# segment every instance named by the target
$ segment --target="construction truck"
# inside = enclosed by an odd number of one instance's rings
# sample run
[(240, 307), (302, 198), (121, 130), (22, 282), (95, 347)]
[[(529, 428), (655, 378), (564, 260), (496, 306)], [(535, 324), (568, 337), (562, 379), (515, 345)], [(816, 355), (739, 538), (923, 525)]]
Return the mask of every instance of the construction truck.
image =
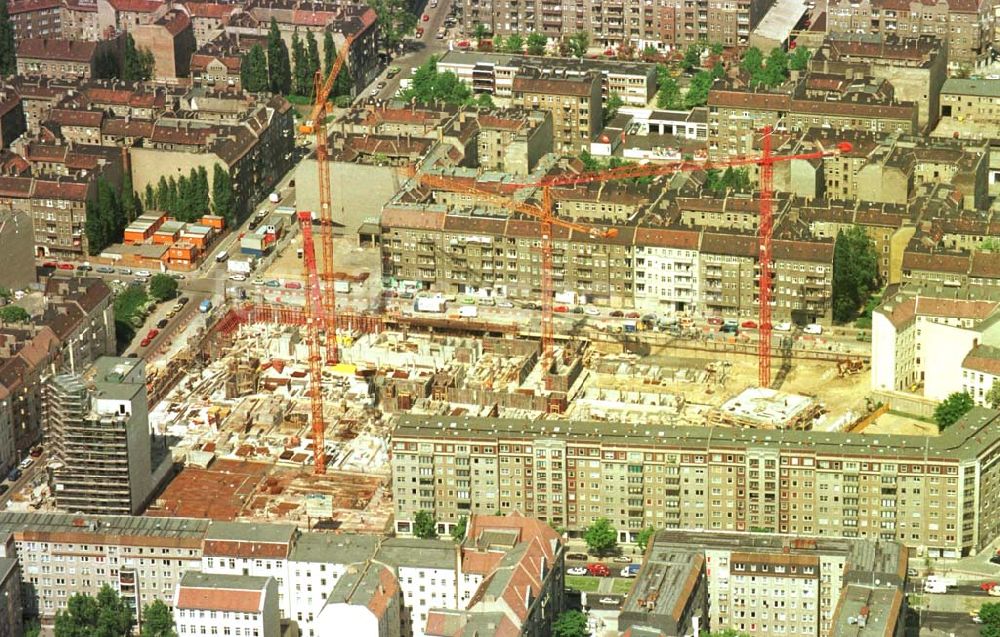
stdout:
[(433, 313), (444, 313), (447, 308), (447, 302), (445, 298), (441, 296), (423, 296), (415, 299), (414, 304), (414, 311), (418, 312)]

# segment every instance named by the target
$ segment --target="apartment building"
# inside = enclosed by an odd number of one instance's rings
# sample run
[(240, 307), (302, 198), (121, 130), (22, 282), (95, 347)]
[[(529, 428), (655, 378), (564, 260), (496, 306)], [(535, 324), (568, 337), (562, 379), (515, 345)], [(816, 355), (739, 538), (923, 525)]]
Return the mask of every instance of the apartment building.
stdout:
[[(689, 547), (668, 547), (658, 538), (652, 537), (643, 558), (642, 567), (619, 615), (619, 628), (633, 635), (651, 634), (678, 637), (698, 634), (708, 628), (708, 602), (707, 589), (708, 581), (705, 557)], [(722, 625), (712, 624), (712, 628), (720, 629)]]
[(95, 76), (95, 66), (99, 49), (109, 47), (97, 42), (60, 39), (52, 37), (33, 37), (17, 41), (17, 74), (23, 76), (30, 75), (64, 79), (90, 78)]
[(277, 582), (273, 577), (209, 574), (197, 571), (187, 571), (181, 577), (172, 600), (174, 624), (178, 635), (241, 635), (245, 637), (282, 637), (282, 629), (277, 597)]
[(971, 69), (984, 62), (988, 61), (995, 32), (995, 19), (990, 1), (981, 0), (924, 2), (904, 5), (887, 0), (832, 0), (827, 9), (827, 31), (833, 33), (929, 36), (947, 42), (949, 67)]
[(603, 125), (603, 108), (601, 100), (601, 79), (599, 74), (595, 73), (573, 79), (561, 78), (542, 72), (524, 73), (514, 78), (511, 95), (511, 104), (525, 109), (550, 111), (553, 119), (553, 143), (555, 151), (566, 154), (576, 154), (587, 149)]
[(138, 49), (151, 51), (154, 57), (154, 81), (175, 83), (179, 78), (189, 77), (191, 58), (197, 47), (191, 20), (187, 12), (173, 9), (148, 24), (133, 25), (130, 30)]
[[(633, 538), (643, 528), (734, 530), (764, 529), (783, 534), (895, 540), (933, 556), (974, 554), (1000, 534), (1000, 437), (997, 412), (976, 408), (938, 437), (901, 436), (873, 437), (830, 432), (782, 431), (763, 437), (751, 430), (639, 425), (565, 422), (557, 433), (544, 424), (517, 420), (402, 416), (393, 439), (393, 487), (397, 533), (410, 533), (416, 511), (432, 511), (438, 520), (453, 523), (468, 512), (517, 510), (577, 533), (600, 517), (608, 517), (622, 540)], [(424, 474), (444, 481), (440, 487), (416, 485), (413, 480)], [(457, 470), (470, 472), (465, 480)]]
[(595, 73), (601, 77), (602, 104), (613, 93), (618, 95), (626, 105), (642, 108), (646, 107), (657, 91), (656, 66), (652, 64), (620, 61), (611, 59), (541, 58), (529, 56), (454, 50), (443, 54), (437, 63), (438, 72), (452, 72), (476, 93), (485, 93), (498, 98), (508, 98), (512, 96), (515, 76), (522, 74), (546, 70), (557, 77), (569, 79), (584, 78)]
[(9, 3), (8, 10), (14, 29), (15, 42), (34, 37), (61, 37), (62, 0), (18, 0)]
[(23, 610), (21, 602), (21, 591), (22, 585), (20, 568), (16, 559), (6, 557), (0, 559), (0, 637), (23, 637)]
[(906, 33), (871, 34), (837, 33), (831, 32), (809, 61), (809, 70), (825, 74), (891, 78), (897, 100), (918, 103), (918, 128), (927, 133), (936, 126), (939, 115), (939, 95), (947, 78), (948, 54), (946, 41), (932, 36), (911, 36)]
[(917, 286), (904, 287), (900, 293), (886, 299), (872, 314), (872, 388), (879, 390), (916, 392), (938, 401), (957, 391), (963, 391), (968, 384), (968, 375), (963, 373), (963, 364), (968, 354), (978, 345), (1000, 346), (999, 302), (974, 290), (969, 291), (928, 289), (922, 290)]
[(318, 617), (316, 623), (324, 635), (342, 632), (359, 637), (402, 637), (402, 618), (404, 614), (402, 595), (399, 583), (391, 570), (384, 565), (369, 561), (350, 565), (334, 587)]
[(977, 405), (988, 405), (987, 395), (1000, 377), (1000, 348), (994, 346), (977, 344), (971, 348), (961, 363), (962, 373), (962, 390), (972, 396)]
[(941, 88), (940, 101), (941, 117), (950, 117), (972, 125), (995, 126), (1000, 122), (1000, 80), (948, 78)]
[(470, 33), (478, 22), (489, 26), (492, 33), (506, 36), (514, 33), (541, 32), (556, 42), (568, 33), (587, 31), (596, 45), (605, 46), (631, 45), (640, 51), (647, 46), (670, 50), (701, 41), (719, 42), (729, 46), (746, 45), (750, 34), (773, 3), (766, 0), (740, 0), (735, 3), (720, 3), (703, 0), (688, 2), (669, 0), (655, 5), (632, 1), (608, 4), (584, 0), (568, 6), (540, 0), (523, 3), (480, 2), (465, 0), (462, 4), (463, 29)]
[(698, 231), (668, 230), (641, 227), (636, 229), (635, 266), (635, 305), (637, 309), (672, 314), (692, 311), (699, 306), (699, 254), (701, 235)]
[(141, 359), (103, 357), (97, 360), (93, 388), (88, 387), (79, 374), (57, 375), (49, 381), (46, 394), (46, 425), (52, 450), (61, 467), (54, 472), (53, 481), (57, 507), (71, 513), (137, 515), (143, 510), (155, 487), (153, 453), (149, 428), (144, 365)]

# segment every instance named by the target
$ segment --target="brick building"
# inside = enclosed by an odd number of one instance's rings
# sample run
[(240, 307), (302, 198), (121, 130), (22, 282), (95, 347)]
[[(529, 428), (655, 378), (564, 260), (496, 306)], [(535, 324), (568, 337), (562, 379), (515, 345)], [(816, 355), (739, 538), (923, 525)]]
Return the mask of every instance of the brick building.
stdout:
[(521, 75), (514, 78), (511, 96), (511, 105), (530, 110), (545, 110), (552, 113), (554, 150), (561, 153), (574, 154), (587, 149), (603, 125), (603, 109), (601, 97), (601, 78), (595, 73), (583, 78), (571, 79), (557, 78), (542, 72)]
[(189, 76), (191, 59), (197, 47), (191, 20), (185, 12), (176, 9), (168, 12), (151, 22), (132, 26), (130, 31), (134, 38), (137, 49), (152, 51), (155, 62), (155, 80), (172, 82)]

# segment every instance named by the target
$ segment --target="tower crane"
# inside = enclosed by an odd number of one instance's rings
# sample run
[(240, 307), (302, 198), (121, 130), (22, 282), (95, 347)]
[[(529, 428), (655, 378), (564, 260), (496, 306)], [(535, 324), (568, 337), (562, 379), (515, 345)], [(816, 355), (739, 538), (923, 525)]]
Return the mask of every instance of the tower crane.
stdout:
[(312, 216), (309, 211), (300, 211), (298, 216), (303, 238), (303, 264), (306, 281), (304, 313), (310, 375), (309, 395), (311, 408), (315, 474), (322, 475), (326, 473), (325, 432), (326, 425), (323, 410), (322, 383), (321, 327), (325, 326), (328, 332), (336, 326), (326, 321), (326, 314), (323, 305), (313, 238)]
[[(553, 215), (551, 188), (599, 182), (646, 177), (756, 165), (760, 167), (758, 249), (758, 260), (760, 267), (758, 369), (758, 382), (760, 387), (771, 387), (771, 308), (773, 209), (773, 167), (775, 163), (797, 160), (810, 160), (839, 155), (852, 149), (850, 142), (840, 142), (831, 147), (809, 152), (776, 156), (772, 152), (771, 127), (764, 127), (762, 131), (762, 154), (755, 156), (741, 156), (723, 160), (700, 162), (686, 160), (660, 164), (629, 165), (606, 170), (547, 176), (537, 181), (517, 184), (517, 188), (537, 188), (541, 190), (542, 206), (516, 202), (451, 178), (426, 174), (419, 175), (420, 181), (431, 187), (474, 195), (479, 200), (498, 201), (512, 211), (526, 212), (525, 207), (535, 211), (534, 215), (542, 220), (543, 248), (542, 281), (542, 340), (543, 354), (551, 355), (553, 337), (552, 329), (551, 224), (563, 225), (567, 223)], [(614, 228), (595, 235), (604, 238), (614, 236)]]
[(465, 193), (472, 196), (478, 201), (485, 201), (534, 218), (540, 222), (540, 232), (542, 241), (541, 298), (542, 311), (541, 326), (541, 338), (542, 360), (546, 367), (552, 363), (554, 346), (552, 270), (552, 226), (558, 226), (574, 231), (580, 232), (599, 239), (616, 237), (619, 232), (615, 229), (600, 229), (555, 217), (552, 212), (552, 204), (549, 188), (543, 188), (542, 206), (524, 202), (516, 201), (495, 193), (457, 182), (450, 178), (431, 174), (421, 174), (419, 178), (422, 183), (433, 188)]
[(334, 281), (334, 263), (332, 233), (332, 199), (327, 150), (327, 132), (325, 120), (328, 113), (328, 100), (336, 79), (345, 64), (353, 39), (352, 35), (347, 37), (326, 78), (318, 70), (315, 77), (315, 96), (310, 116), (298, 130), (304, 135), (315, 135), (316, 157), (318, 168), (320, 238), (322, 253), (322, 267), (321, 278), (324, 284), (323, 288), (322, 301), (326, 322), (326, 349), (328, 362), (335, 364), (340, 360), (336, 332), (336, 299)]

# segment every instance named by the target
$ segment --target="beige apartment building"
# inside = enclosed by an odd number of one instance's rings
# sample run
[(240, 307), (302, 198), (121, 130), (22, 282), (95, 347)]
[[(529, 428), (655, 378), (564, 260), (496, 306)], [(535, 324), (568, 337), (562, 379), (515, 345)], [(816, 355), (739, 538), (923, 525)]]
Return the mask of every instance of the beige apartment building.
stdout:
[(785, 534), (894, 540), (932, 556), (971, 555), (984, 548), (1000, 533), (1000, 413), (977, 407), (937, 438), (893, 435), (870, 436), (832, 432), (786, 431), (762, 433), (750, 430), (691, 427), (661, 427), (645, 424), (529, 421), (438, 416), (404, 416), (398, 424), (392, 444), (393, 492), (397, 533), (410, 533), (416, 511), (428, 510), (447, 528), (469, 513), (521, 511), (577, 533), (601, 516), (609, 519), (622, 540), (632, 539), (643, 528), (767, 531)]
[(591, 142), (603, 126), (602, 83), (600, 73), (595, 73), (571, 79), (554, 77), (544, 72), (526, 73), (514, 78), (510, 104), (532, 110), (542, 109), (553, 113), (553, 150), (566, 154), (577, 154), (583, 150), (589, 150)]
[(1000, 124), (1000, 81), (994, 80), (951, 78), (944, 82), (940, 96), (941, 116), (954, 118), (960, 121), (986, 126), (995, 126)]

